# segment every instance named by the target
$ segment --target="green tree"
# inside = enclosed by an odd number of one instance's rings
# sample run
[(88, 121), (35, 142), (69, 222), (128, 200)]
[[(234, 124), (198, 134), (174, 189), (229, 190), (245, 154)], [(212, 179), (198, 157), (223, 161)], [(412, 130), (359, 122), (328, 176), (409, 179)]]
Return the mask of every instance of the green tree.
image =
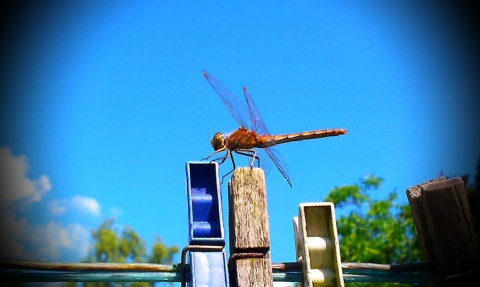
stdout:
[[(150, 253), (146, 253), (145, 243), (131, 227), (125, 225), (121, 233), (113, 227), (114, 219), (107, 219), (96, 230), (92, 230), (92, 237), (94, 242), (88, 256), (83, 262), (120, 263), (139, 263), (144, 262), (162, 264), (171, 264), (174, 256), (178, 253), (179, 249), (176, 245), (167, 247), (158, 236), (154, 242)], [(83, 282), (80, 286), (89, 287), (117, 286), (142, 287), (153, 286), (155, 283), (141, 282), (124, 283), (122, 282)], [(77, 286), (75, 282), (64, 284), (64, 286), (69, 287)]]
[(179, 248), (175, 245), (168, 247), (164, 244), (163, 243), (160, 237), (156, 237), (152, 247), (151, 254), (150, 254), (148, 262), (158, 264), (168, 264), (172, 263), (173, 259), (173, 256), (179, 252)]
[[(396, 192), (390, 192), (385, 200), (373, 200), (369, 193), (377, 192), (384, 180), (373, 175), (362, 178), (358, 183), (333, 188), (324, 200), (334, 203), (337, 210), (342, 210), (340, 217), (337, 217), (337, 226), (339, 237), (342, 262), (384, 263), (384, 264), (421, 262), (423, 256), (409, 205), (397, 203), (397, 197)], [(365, 286), (359, 283), (350, 283), (349, 286)], [(389, 284), (394, 286), (400, 286), (399, 284)], [(380, 284), (384, 286), (390, 286), (387, 284)]]
[(119, 234), (113, 229), (114, 220), (110, 219), (103, 222), (98, 229), (92, 231), (92, 237), (94, 241), (93, 249), (90, 253), (85, 262), (121, 263), (130, 262), (144, 262), (146, 257), (145, 244), (143, 240), (137, 235), (135, 231), (128, 226), (125, 226), (124, 230)]

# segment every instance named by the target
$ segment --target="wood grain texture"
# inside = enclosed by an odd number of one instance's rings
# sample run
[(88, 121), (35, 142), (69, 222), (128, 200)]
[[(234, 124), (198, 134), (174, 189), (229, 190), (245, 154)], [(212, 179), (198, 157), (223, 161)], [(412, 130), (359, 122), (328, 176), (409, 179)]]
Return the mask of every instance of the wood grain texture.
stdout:
[(442, 176), (422, 183), (411, 187), (407, 189), (406, 193), (412, 212), (413, 219), (417, 230), (425, 259), (428, 262), (433, 262), (432, 245), (432, 240), (429, 234), (427, 229), (427, 225), (423, 208), (422, 202), (421, 191), (421, 187), (426, 184), (443, 181), (446, 180), (446, 177)]
[(273, 286), (273, 274), (271, 260), (270, 256), (270, 252), (266, 252), (263, 257), (259, 258), (253, 258), (239, 259), (231, 262), (230, 267), (231, 265), (230, 280), (231, 286), (257, 286), (261, 287), (266, 286)]
[[(479, 280), (472, 275), (479, 269), (480, 258), (478, 238), (475, 231), (463, 180), (458, 178), (436, 180), (419, 185), (415, 190), (410, 193), (409, 199), (419, 235), (429, 260), (433, 262), (442, 281), (440, 286), (456, 286), (478, 284)], [(420, 191), (418, 195), (418, 187)]]
[(239, 168), (234, 171), (229, 187), (229, 205), (230, 247), (232, 253), (243, 252), (265, 252), (269, 250), (270, 246), (270, 240), (264, 175), (263, 170), (259, 168)]
[(229, 183), (229, 192), (228, 196), (229, 204), (229, 224), (230, 252), (231, 256), (229, 262), (230, 286), (273, 286), (273, 281), (272, 266), (270, 256), (270, 240), (266, 197), (265, 180), (263, 170), (256, 168), (239, 168), (235, 170)]

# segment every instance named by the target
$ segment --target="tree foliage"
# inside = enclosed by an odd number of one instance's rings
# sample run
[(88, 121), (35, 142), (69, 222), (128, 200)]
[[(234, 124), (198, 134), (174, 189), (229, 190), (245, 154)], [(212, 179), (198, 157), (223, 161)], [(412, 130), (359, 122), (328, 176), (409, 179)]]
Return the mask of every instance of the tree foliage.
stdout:
[[(360, 179), (358, 183), (333, 188), (327, 196), (325, 201), (333, 202), (337, 210), (342, 210), (340, 217), (337, 217), (337, 228), (339, 235), (341, 257), (343, 262), (356, 262), (373, 263), (394, 264), (418, 262), (422, 260), (422, 253), (410, 208), (408, 204), (401, 204), (397, 202), (398, 198), (396, 192), (391, 191), (385, 199), (373, 200), (370, 194), (378, 191), (383, 182), (382, 178), (371, 175)], [(381, 283), (374, 286), (400, 286), (403, 284)], [(361, 283), (351, 283), (347, 286), (366, 286)]]
[[(167, 247), (158, 236), (155, 240), (150, 253), (146, 253), (145, 243), (131, 227), (125, 226), (121, 232), (114, 228), (114, 219), (107, 219), (96, 230), (92, 230), (92, 237), (94, 242), (88, 256), (83, 262), (120, 263), (146, 263), (171, 264), (174, 256), (178, 253), (179, 249), (176, 245)], [(118, 286), (141, 287), (153, 286), (155, 283), (139, 282), (126, 283), (120, 282), (85, 282), (80, 286), (89, 287)], [(65, 286), (78, 286), (74, 282), (65, 284)]]
[(103, 222), (98, 229), (92, 231), (92, 237), (94, 241), (93, 250), (91, 250), (90, 254), (87, 258), (87, 262), (119, 263), (132, 262), (143, 262), (145, 258), (146, 254), (144, 241), (137, 235), (135, 231), (128, 226), (125, 226), (124, 230), (119, 234), (112, 228), (114, 221), (110, 219)]
[(381, 200), (373, 200), (369, 193), (378, 191), (384, 179), (372, 175), (363, 178), (358, 183), (334, 188), (327, 196), (325, 201), (333, 202), (337, 208), (346, 210), (337, 220), (337, 225), (340, 241), (342, 261), (347, 262), (392, 263), (403, 263), (420, 262), (422, 254), (409, 205), (397, 203), (397, 192), (390, 192), (386, 198)]
[[(411, 210), (408, 204), (399, 204), (397, 194), (391, 191), (385, 199), (377, 200), (372, 199), (371, 194), (379, 192), (383, 179), (375, 176), (367, 176), (354, 184), (333, 188), (327, 196), (325, 201), (333, 202), (337, 210), (341, 215), (337, 219), (337, 227), (339, 235), (340, 249), (343, 262), (358, 262), (392, 264), (410, 263), (422, 261), (423, 256), (417, 233), (414, 225)], [(462, 176), (465, 184), (473, 219), (477, 232), (480, 230), (480, 160), (473, 184), (469, 184), (468, 176)], [(406, 284), (381, 283), (374, 286), (401, 286)], [(366, 286), (361, 283), (351, 283), (347, 286)]]

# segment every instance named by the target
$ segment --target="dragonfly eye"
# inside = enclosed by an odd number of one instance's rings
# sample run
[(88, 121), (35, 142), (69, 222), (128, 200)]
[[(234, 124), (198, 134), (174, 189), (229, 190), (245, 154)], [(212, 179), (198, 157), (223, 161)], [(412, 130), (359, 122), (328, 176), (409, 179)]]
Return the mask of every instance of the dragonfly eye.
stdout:
[(216, 151), (221, 149), (225, 147), (225, 139), (222, 133), (221, 132), (217, 132), (213, 137), (211, 141), (211, 144), (214, 150)]

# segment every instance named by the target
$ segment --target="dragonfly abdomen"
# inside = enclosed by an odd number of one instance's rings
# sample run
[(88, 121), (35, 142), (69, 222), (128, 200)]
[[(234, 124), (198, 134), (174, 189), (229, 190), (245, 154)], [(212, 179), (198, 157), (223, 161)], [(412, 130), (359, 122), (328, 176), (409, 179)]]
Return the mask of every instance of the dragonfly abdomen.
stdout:
[(347, 129), (323, 129), (325, 130), (320, 130), (305, 132), (288, 134), (269, 136), (267, 137), (266, 146), (270, 146), (275, 144), (279, 144), (296, 141), (304, 140), (321, 138), (333, 136), (337, 136), (342, 135), (347, 133)]

